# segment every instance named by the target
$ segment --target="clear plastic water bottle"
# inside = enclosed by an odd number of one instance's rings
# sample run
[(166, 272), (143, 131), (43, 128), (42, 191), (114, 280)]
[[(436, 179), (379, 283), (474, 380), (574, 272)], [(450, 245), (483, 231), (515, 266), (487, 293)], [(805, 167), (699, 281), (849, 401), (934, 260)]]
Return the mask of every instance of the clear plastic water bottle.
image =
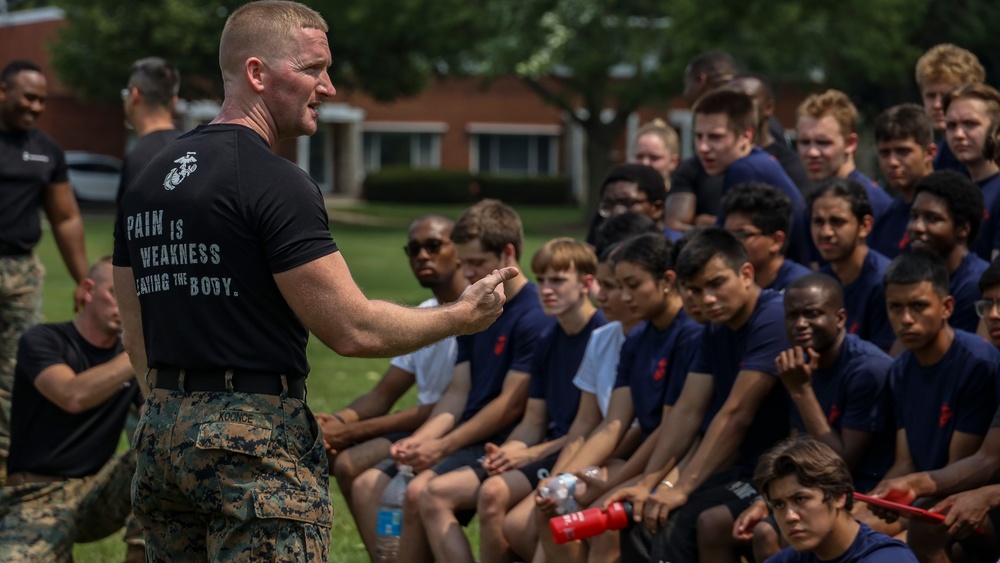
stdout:
[[(581, 510), (575, 496), (585, 494), (587, 485), (574, 474), (570, 473), (564, 473), (555, 477), (545, 486), (540, 489), (540, 495), (544, 498), (550, 498), (555, 501), (557, 513), (561, 515)], [(589, 477), (598, 477), (600, 473), (600, 467), (591, 466), (580, 472)]]
[(377, 519), (375, 557), (375, 563), (393, 563), (397, 562), (403, 516), (402, 509), (408, 484), (414, 475), (411, 466), (400, 466), (399, 471), (386, 488), (381, 498)]

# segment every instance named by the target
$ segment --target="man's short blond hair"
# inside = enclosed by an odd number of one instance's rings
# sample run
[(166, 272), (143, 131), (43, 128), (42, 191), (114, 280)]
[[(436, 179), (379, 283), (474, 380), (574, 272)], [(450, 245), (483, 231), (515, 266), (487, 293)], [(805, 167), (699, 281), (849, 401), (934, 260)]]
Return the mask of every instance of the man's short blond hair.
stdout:
[(292, 31), (298, 29), (319, 29), (325, 33), (329, 31), (328, 25), (318, 12), (300, 3), (286, 0), (259, 0), (244, 5), (232, 13), (225, 24), (220, 43), (220, 65), (224, 78), (229, 73), (239, 73), (248, 57), (258, 57), (267, 63), (268, 59), (281, 57), (288, 48)]
[(811, 117), (818, 120), (827, 115), (832, 116), (839, 126), (841, 133), (845, 138), (856, 132), (856, 124), (858, 112), (856, 107), (844, 92), (832, 88), (822, 93), (809, 95), (797, 108), (797, 117)]
[(915, 79), (921, 90), (934, 83), (943, 83), (956, 87), (964, 84), (985, 82), (985, 70), (976, 55), (965, 49), (949, 43), (945, 43), (934, 46), (918, 59), (915, 69)]

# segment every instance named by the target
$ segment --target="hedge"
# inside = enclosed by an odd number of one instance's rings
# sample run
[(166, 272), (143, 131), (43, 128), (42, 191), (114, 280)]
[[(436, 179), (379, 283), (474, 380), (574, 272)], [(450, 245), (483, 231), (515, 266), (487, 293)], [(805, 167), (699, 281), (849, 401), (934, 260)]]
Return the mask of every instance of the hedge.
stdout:
[(387, 169), (381, 171), (368, 173), (363, 184), (363, 196), (366, 200), (376, 202), (417, 203), (472, 203), (483, 198), (495, 198), (511, 204), (544, 204), (559, 205), (573, 202), (571, 182), (567, 176), (542, 176), (536, 177), (478, 174), (463, 171), (406, 169)]

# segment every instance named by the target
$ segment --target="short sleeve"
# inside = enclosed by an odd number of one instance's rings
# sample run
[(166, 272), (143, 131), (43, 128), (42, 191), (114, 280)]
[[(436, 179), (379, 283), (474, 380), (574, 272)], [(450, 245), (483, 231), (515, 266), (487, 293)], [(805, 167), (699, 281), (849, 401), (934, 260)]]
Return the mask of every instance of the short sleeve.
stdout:
[(457, 352), (455, 365), (471, 361), (471, 358), (473, 350), (473, 343), (474, 343), (472, 335), (461, 335), (456, 337), (457, 348)]
[(632, 367), (635, 361), (636, 347), (643, 332), (632, 332), (626, 339), (621, 349), (614, 388), (631, 387), (631, 375)]
[(895, 414), (896, 430), (904, 429), (905, 425), (905, 420), (903, 416), (905, 402), (903, 399), (905, 382), (903, 378), (904, 365), (901, 361), (902, 355), (893, 362), (890, 367), (889, 376), (890, 391), (892, 399), (892, 409)]
[(541, 399), (545, 399), (547, 394), (546, 392), (549, 378), (549, 369), (551, 365), (548, 352), (552, 349), (552, 336), (555, 331), (546, 331), (537, 341), (533, 355), (532, 364), (530, 371), (529, 398)]
[(683, 340), (678, 340), (673, 352), (674, 357), (671, 363), (669, 378), (664, 395), (664, 406), (671, 406), (675, 404), (681, 393), (694, 358), (699, 348), (703, 331), (699, 329)]
[[(781, 318), (774, 314), (766, 316), (762, 314), (749, 330), (746, 347), (740, 366), (740, 371), (755, 371), (777, 376), (775, 364), (775, 358), (783, 351), (789, 347), (783, 323), (775, 320)], [(761, 311), (765, 313), (772, 311)]]
[(416, 351), (393, 358), (389, 364), (411, 374), (417, 374), (416, 358), (415, 357)]
[(33, 384), (36, 377), (44, 370), (51, 366), (66, 363), (64, 350), (66, 345), (65, 340), (59, 336), (56, 331), (45, 325), (38, 325), (30, 329), (23, 334), (19, 342), (17, 354), (17, 374), (23, 374)]
[(509, 371), (518, 371), (530, 373), (534, 366), (534, 356), (540, 336), (544, 333), (550, 319), (538, 309), (529, 312), (519, 318), (512, 331), (512, 339), (514, 346)]
[(872, 286), (872, 292), (867, 307), (867, 333), (871, 342), (883, 350), (889, 350), (896, 338), (888, 318), (887, 313), (884, 286), (879, 283)]
[(593, 334), (588, 341), (581, 363), (573, 380), (573, 384), (582, 391), (596, 395), (597, 391), (598, 373), (597, 372), (599, 364), (596, 357), (597, 341)]
[(959, 392), (960, 408), (956, 409), (956, 417), (955, 430), (966, 433), (980, 435), (985, 434), (997, 408), (996, 389), (997, 366), (994, 362), (978, 361), (971, 369), (966, 372), (965, 382)]
[(693, 351), (688, 371), (693, 373), (713, 374), (711, 344), (711, 327), (706, 327), (696, 341), (697, 345), (697, 349)]
[(697, 157), (691, 157), (682, 161), (681, 163), (671, 176), (671, 193), (687, 193), (696, 194), (698, 181), (704, 172)]
[(260, 167), (254, 167), (255, 172), (273, 174), (273, 177), (245, 183), (246, 194), (248, 219), (261, 244), (272, 273), (280, 273), (312, 261), (337, 251), (337, 247), (330, 234), (328, 217), (322, 196), (316, 184), (299, 169), (275, 168), (266, 172)]

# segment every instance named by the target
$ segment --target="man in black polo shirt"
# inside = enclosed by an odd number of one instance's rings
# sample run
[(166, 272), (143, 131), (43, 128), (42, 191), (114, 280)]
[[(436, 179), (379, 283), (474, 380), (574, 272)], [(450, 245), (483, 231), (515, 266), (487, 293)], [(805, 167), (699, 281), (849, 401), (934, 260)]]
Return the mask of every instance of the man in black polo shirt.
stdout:
[(297, 166), (272, 152), (279, 142), (315, 133), (320, 104), (336, 93), (326, 69), (332, 64), (325, 21), (317, 12), (299, 3), (264, 0), (247, 4), (230, 14), (222, 34), (219, 52), (226, 97), (215, 121), (177, 139), (152, 159), (125, 192), (115, 230), (115, 278), (121, 304), (125, 341), (136, 373), (146, 373), (152, 389), (136, 434), (137, 466), (133, 490), (134, 510), (144, 530), (149, 561), (234, 560), (327, 560), (332, 517), (326, 451), (316, 420), (304, 401), (308, 331), (341, 355), (386, 357), (409, 352), (451, 335), (476, 333), (490, 325), (501, 313), (505, 296), (499, 284), (517, 275), (516, 267), (501, 268), (469, 287), (455, 303), (416, 310), (366, 298), (357, 286), (329, 231), (328, 219), (318, 185)]
[[(70, 559), (74, 542), (95, 541), (120, 529), (131, 509), (129, 491), (135, 467), (135, 452), (114, 456), (130, 406), (142, 402), (129, 359), (122, 349), (121, 330), (110, 257), (102, 258), (93, 266), (82, 284), (82, 311), (70, 322), (36, 325), (25, 332), (19, 344), (15, 380), (8, 485), (0, 490), (0, 561), (62, 561)], [(129, 560), (144, 561), (144, 550), (137, 526), (128, 526)]]
[(71, 275), (78, 284), (83, 281), (87, 271), (83, 224), (74, 194), (68, 180), (64, 153), (54, 140), (34, 125), (44, 110), (47, 94), (46, 80), (39, 67), (31, 62), (21, 60), (9, 63), (0, 73), (0, 485), (3, 481), (9, 444), (10, 402), (17, 343), (22, 333), (40, 320), (41, 294), (45, 270), (33, 251), (41, 236), (40, 208), (44, 210), (62, 257)]

